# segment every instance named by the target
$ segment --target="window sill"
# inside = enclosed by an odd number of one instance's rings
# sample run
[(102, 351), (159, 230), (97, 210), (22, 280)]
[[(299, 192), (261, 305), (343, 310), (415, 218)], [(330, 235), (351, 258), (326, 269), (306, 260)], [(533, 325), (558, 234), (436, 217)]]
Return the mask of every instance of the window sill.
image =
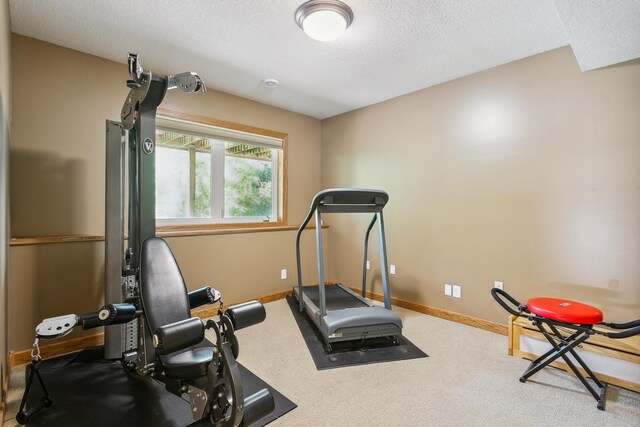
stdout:
[[(298, 230), (299, 226), (295, 225), (287, 225), (276, 223), (256, 223), (248, 224), (217, 224), (204, 226), (200, 225), (168, 226), (157, 227), (157, 235), (160, 237), (180, 237), (193, 236), (212, 235), (231, 234), (256, 233), (261, 232), (284, 231)], [(315, 229), (315, 225), (309, 225), (306, 229)], [(328, 228), (328, 225), (323, 225), (323, 228)]]
[[(181, 237), (233, 234), (287, 231), (293, 231), (298, 230), (299, 226), (291, 225), (278, 225), (257, 223), (255, 224), (246, 224), (231, 226), (228, 224), (209, 225), (206, 229), (202, 226), (165, 226), (157, 228), (157, 236), (162, 237)], [(9, 246), (25, 246), (47, 244), (87, 242), (105, 241), (104, 235), (77, 235), (38, 236), (30, 237), (15, 237), (10, 239)], [(305, 229), (315, 229), (315, 225), (309, 224)], [(329, 228), (328, 224), (324, 224), (322, 228)]]

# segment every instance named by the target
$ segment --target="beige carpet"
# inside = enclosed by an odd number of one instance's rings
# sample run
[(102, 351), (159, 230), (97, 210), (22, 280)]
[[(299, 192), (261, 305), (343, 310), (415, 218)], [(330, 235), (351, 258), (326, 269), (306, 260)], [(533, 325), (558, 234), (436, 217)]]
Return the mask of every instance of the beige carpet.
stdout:
[[(299, 405), (298, 407), (270, 425), (275, 427), (290, 426), (595, 426), (640, 426), (640, 394), (609, 386), (606, 412), (597, 410), (595, 401), (576, 378), (558, 370), (545, 369), (524, 385), (517, 380), (530, 362), (507, 356), (507, 337), (403, 309), (396, 309), (404, 323), (404, 335), (431, 357), (420, 359), (317, 371), (284, 299), (266, 305), (268, 318), (264, 323), (238, 332), (241, 347), (239, 361), (261, 378)], [(24, 366), (12, 370), (7, 416), (5, 426), (16, 426), (14, 418), (22, 391)]]

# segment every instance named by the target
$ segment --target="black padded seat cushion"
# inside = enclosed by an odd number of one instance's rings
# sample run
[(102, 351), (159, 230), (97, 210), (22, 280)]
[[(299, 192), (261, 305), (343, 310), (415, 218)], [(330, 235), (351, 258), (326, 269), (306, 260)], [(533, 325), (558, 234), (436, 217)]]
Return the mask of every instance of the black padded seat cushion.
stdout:
[(166, 377), (184, 380), (189, 380), (207, 375), (207, 368), (213, 357), (213, 347), (201, 347), (199, 348), (191, 348), (160, 356), (165, 371)]

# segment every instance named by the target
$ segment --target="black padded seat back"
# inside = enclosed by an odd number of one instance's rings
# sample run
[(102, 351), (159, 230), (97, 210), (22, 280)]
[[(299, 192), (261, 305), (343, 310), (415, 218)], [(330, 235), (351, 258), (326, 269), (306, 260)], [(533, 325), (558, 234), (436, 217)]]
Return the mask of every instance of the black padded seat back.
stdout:
[(190, 308), (187, 288), (176, 260), (168, 244), (163, 239), (156, 237), (149, 237), (143, 243), (141, 251), (140, 278), (141, 297), (146, 319), (152, 334), (159, 327), (190, 318)]

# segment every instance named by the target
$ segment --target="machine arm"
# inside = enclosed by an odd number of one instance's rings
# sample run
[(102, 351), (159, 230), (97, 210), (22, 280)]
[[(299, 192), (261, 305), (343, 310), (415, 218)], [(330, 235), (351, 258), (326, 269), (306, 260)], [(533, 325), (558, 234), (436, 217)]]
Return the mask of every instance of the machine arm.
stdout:
[(137, 310), (134, 304), (124, 303), (106, 305), (96, 312), (87, 313), (79, 316), (80, 320), (78, 324), (83, 326), (83, 329), (89, 329), (100, 326), (104, 326), (127, 323), (141, 315), (143, 311)]
[(196, 93), (201, 91), (206, 94), (206, 87), (204, 82), (199, 75), (193, 72), (185, 72), (172, 76), (168, 76), (168, 82), (167, 91), (175, 88), (179, 88), (183, 91), (189, 93)]
[(100, 310), (79, 315), (71, 314), (45, 319), (36, 327), (36, 337), (44, 339), (53, 339), (62, 337), (68, 334), (77, 326), (82, 326), (85, 330), (101, 326), (105, 326), (126, 323), (140, 316), (143, 312), (137, 309), (133, 304), (125, 303), (119, 304), (111, 304), (103, 306)]
[(190, 308), (193, 309), (201, 306), (207, 304), (212, 304), (220, 300), (221, 296), (220, 292), (213, 288), (207, 286), (194, 291), (188, 293)]
[(130, 78), (127, 83), (131, 90), (123, 106), (121, 113), (121, 118), (123, 125), (127, 130), (132, 130), (139, 117), (140, 108), (146, 98), (153, 81), (163, 82), (166, 90), (178, 88), (185, 92), (189, 93), (206, 92), (206, 87), (204, 82), (198, 74), (193, 72), (186, 72), (178, 74), (174, 76), (156, 76), (152, 75), (151, 71), (144, 71), (140, 61), (139, 55), (134, 53), (129, 53), (128, 62), (128, 67)]

